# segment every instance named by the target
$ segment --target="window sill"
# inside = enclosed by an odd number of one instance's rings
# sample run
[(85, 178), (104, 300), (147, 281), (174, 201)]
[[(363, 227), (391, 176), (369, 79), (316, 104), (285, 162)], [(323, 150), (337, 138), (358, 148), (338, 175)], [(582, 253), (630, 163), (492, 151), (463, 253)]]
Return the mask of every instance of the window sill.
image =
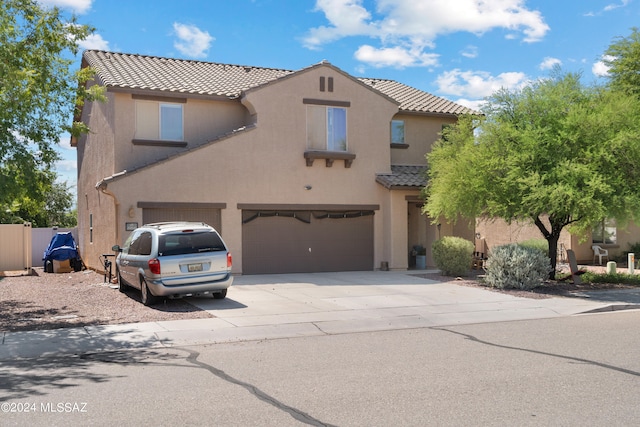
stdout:
[(344, 168), (350, 168), (353, 161), (356, 157), (356, 155), (352, 153), (345, 152), (327, 151), (304, 151), (304, 157), (306, 160), (306, 166), (311, 167), (315, 159), (325, 159), (326, 167), (332, 167), (334, 160), (344, 160)]
[(151, 146), (168, 147), (185, 147), (189, 144), (184, 141), (162, 140), (157, 140), (137, 139), (133, 139), (132, 142), (135, 145)]
[(391, 148), (398, 149), (407, 149), (411, 146), (409, 144), (391, 143)]

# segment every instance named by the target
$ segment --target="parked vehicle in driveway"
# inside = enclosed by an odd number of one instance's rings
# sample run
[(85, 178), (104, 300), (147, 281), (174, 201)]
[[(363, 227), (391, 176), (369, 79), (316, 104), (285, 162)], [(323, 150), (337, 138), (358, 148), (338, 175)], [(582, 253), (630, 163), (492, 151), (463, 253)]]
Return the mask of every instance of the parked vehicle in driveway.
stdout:
[(227, 290), (232, 284), (233, 278), (231, 274), (232, 258), (228, 248), (219, 234), (214, 228), (204, 223), (188, 222), (164, 222), (144, 225), (134, 230), (129, 236), (122, 247), (118, 245), (113, 246), (113, 250), (117, 252), (116, 263), (116, 272), (120, 291), (124, 292), (127, 286), (140, 289), (142, 304), (151, 305), (163, 297), (170, 298), (210, 295), (217, 299), (226, 298)]

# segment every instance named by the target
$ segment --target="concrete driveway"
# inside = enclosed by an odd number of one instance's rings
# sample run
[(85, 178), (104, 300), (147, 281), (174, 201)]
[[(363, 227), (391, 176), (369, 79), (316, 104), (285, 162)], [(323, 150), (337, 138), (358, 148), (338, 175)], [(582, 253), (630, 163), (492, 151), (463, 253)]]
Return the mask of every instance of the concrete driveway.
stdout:
[(413, 272), (342, 272), (332, 273), (237, 276), (225, 300), (195, 298), (187, 301), (212, 314), (215, 318), (86, 327), (56, 330), (4, 333), (0, 347), (0, 360), (12, 357), (31, 357), (59, 353), (76, 354), (89, 351), (101, 351), (126, 348), (182, 346), (186, 345), (376, 331), (559, 317), (624, 308), (640, 308), (640, 290), (591, 292), (572, 297), (556, 297), (545, 299), (520, 298), (479, 288), (456, 285), (455, 281), (443, 283), (423, 278)]

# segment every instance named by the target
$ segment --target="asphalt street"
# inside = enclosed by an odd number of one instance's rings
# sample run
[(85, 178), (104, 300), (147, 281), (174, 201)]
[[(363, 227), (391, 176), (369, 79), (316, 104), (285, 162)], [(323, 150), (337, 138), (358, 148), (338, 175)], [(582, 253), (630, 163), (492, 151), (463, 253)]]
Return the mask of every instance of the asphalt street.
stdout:
[(326, 335), (163, 348), (143, 348), (3, 361), (0, 370), (0, 426), (153, 425), (278, 426), (317, 425), (361, 426), (490, 425), (635, 425), (640, 417), (640, 359), (636, 354), (640, 344), (640, 311), (634, 310), (555, 318)]

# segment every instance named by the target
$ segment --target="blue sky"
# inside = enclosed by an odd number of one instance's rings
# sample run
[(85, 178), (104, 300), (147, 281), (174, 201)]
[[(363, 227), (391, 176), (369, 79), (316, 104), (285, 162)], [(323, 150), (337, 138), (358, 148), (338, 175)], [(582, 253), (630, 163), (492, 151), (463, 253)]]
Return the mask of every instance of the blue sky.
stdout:
[[(326, 60), (354, 76), (392, 79), (474, 108), (482, 99), (501, 87), (516, 88), (534, 79), (547, 76), (554, 64), (566, 71), (581, 71), (585, 83), (601, 82), (606, 71), (601, 62), (602, 54), (616, 37), (627, 37), (634, 26), (640, 26), (640, 0), (269, 0), (39, 0), (41, 4), (58, 6), (67, 13), (75, 13), (81, 23), (96, 27), (96, 33), (81, 44), (83, 48), (295, 70)], [(69, 136), (62, 136), (59, 150), (63, 158), (57, 167), (62, 180), (74, 186), (76, 179), (76, 151), (68, 146)]]

